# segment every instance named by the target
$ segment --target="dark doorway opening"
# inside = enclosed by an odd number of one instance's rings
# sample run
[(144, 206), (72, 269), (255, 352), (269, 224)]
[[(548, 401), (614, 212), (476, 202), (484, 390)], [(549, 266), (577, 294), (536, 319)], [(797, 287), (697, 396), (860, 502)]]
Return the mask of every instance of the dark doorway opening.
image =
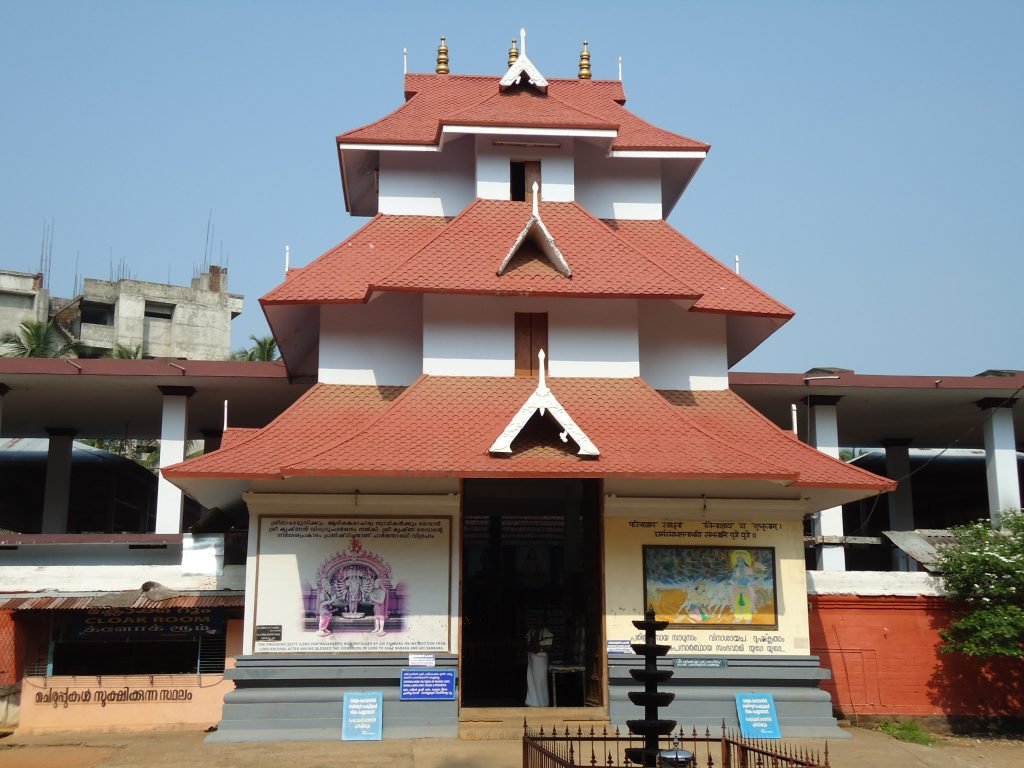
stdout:
[(524, 705), (526, 693), (527, 637), (541, 613), (554, 639), (549, 655), (551, 689), (549, 700), (559, 706), (599, 706), (604, 704), (601, 542), (601, 484), (599, 480), (465, 480), (463, 490), (461, 689), (463, 707), (504, 707)]

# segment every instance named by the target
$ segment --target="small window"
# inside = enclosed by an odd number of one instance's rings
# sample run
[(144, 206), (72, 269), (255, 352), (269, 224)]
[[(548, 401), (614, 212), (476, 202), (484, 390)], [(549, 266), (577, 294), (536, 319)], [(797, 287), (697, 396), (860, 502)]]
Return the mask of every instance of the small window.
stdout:
[(110, 326), (114, 326), (115, 304), (89, 301), (83, 301), (81, 307), (81, 321), (84, 323), (97, 325)]
[(145, 303), (144, 316), (147, 318), (172, 320), (175, 307), (176, 305), (147, 301)]
[[(538, 374), (538, 353), (542, 348), (549, 356), (548, 341), (548, 313), (515, 313), (515, 375), (520, 376), (534, 376)], [(545, 358), (545, 370), (547, 370), (547, 358)]]
[(540, 161), (510, 161), (510, 200), (532, 202), (532, 191), (533, 183), (537, 182), (539, 191), (541, 180)]
[(6, 308), (22, 310), (29, 310), (33, 309), (34, 299), (33, 295), (13, 292), (0, 291), (0, 308)]

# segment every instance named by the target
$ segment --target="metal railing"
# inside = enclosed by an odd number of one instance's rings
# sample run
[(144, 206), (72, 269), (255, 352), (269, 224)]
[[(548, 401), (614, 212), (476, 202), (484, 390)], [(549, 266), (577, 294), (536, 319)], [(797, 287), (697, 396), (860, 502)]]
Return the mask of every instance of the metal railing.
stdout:
[[(820, 768), (829, 768), (828, 743), (824, 745), (823, 753), (781, 742), (743, 738), (737, 733), (726, 728), (723, 722), (720, 736), (713, 736), (707, 727), (702, 735), (693, 727), (688, 734), (682, 726), (673, 734), (660, 739), (664, 750), (681, 749), (693, 753), (692, 768)], [(618, 727), (605, 726), (598, 730), (592, 727), (585, 732), (579, 725), (574, 732), (567, 726), (561, 730), (553, 728), (546, 734), (544, 728), (533, 730), (524, 720), (523, 749), (523, 768), (567, 768), (577, 766), (602, 766), (606, 768), (639, 768), (639, 763), (631, 762), (626, 756), (625, 749), (643, 747), (643, 740)]]

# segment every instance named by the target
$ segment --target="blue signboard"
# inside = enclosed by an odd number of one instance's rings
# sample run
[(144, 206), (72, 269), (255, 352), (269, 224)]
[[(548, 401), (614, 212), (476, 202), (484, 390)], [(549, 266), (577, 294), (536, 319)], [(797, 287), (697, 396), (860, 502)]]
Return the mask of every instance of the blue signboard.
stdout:
[(456, 677), (455, 670), (447, 669), (437, 669), (417, 668), (415, 669), (402, 669), (401, 674), (401, 683), (400, 700), (407, 701), (446, 701), (455, 699), (455, 683)]
[(342, 740), (346, 741), (355, 740), (382, 740), (382, 704), (383, 696), (382, 692), (344, 692), (342, 720)]
[(763, 693), (735, 694), (737, 710), (742, 736), (748, 738), (781, 739), (781, 733), (772, 694)]

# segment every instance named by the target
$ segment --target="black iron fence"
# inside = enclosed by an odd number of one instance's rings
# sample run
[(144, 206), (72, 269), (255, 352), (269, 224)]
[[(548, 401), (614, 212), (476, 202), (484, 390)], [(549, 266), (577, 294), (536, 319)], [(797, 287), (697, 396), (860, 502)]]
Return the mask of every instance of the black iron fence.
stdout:
[[(817, 768), (829, 768), (828, 746), (826, 741), (823, 753), (777, 741), (746, 739), (722, 724), (720, 736), (713, 736), (707, 727), (701, 735), (695, 727), (688, 733), (682, 728), (659, 741), (664, 751), (684, 750), (692, 755), (691, 768)], [(585, 730), (579, 726), (573, 731), (567, 726), (561, 730), (553, 728), (548, 732), (532, 729), (524, 721), (523, 750), (523, 768), (566, 768), (572, 766), (602, 766), (606, 768), (640, 768), (626, 757), (626, 749), (643, 747), (643, 740), (616, 726)], [(662, 764), (666, 766), (686, 765), (666, 759)]]

